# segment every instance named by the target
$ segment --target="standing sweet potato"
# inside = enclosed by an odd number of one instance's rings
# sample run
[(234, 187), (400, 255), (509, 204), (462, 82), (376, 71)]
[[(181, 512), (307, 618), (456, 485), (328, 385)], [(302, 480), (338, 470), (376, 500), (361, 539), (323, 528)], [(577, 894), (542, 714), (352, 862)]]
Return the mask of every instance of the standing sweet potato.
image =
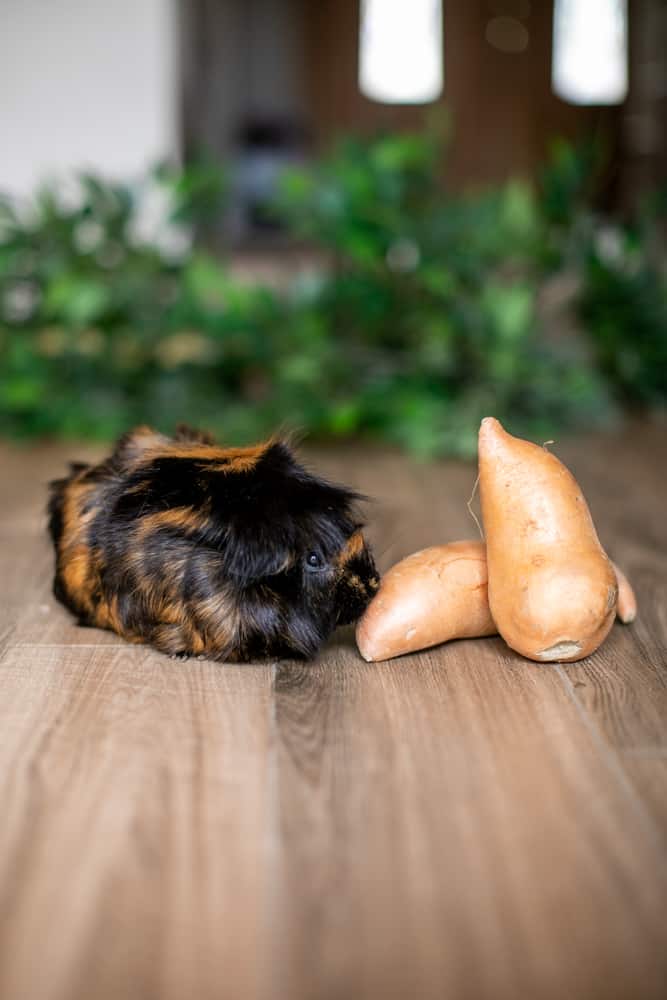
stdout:
[(539, 661), (574, 661), (593, 653), (605, 638), (614, 620), (618, 594), (615, 572), (598, 539), (587, 504), (573, 476), (559, 460), (543, 447), (509, 435), (495, 418), (483, 419), (479, 436), (480, 497), (487, 545), (489, 603), (493, 618), (506, 643), (524, 656)]

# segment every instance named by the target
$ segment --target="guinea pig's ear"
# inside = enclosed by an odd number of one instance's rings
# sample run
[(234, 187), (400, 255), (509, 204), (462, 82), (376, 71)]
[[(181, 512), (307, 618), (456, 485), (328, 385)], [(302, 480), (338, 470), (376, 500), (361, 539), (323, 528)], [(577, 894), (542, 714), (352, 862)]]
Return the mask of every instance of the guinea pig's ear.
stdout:
[(223, 551), (223, 561), (226, 574), (242, 583), (261, 580), (285, 571), (294, 562), (289, 548), (277, 541), (275, 535), (259, 530), (254, 533), (242, 531), (235, 525), (228, 535)]
[(298, 462), (288, 444), (280, 440), (271, 442), (258, 454), (251, 472), (252, 487), (250, 491), (258, 513), (263, 506), (269, 513), (274, 525), (278, 522), (283, 536), (291, 534), (294, 542), (297, 524), (321, 515), (328, 516), (335, 520), (342, 518), (346, 519), (355, 514), (357, 504), (366, 500), (363, 495), (343, 485), (331, 482), (311, 472)]
[(117, 469), (124, 470), (143, 454), (147, 449), (166, 445), (170, 442), (167, 437), (148, 426), (143, 425), (130, 430), (117, 441), (109, 462)]
[(270, 442), (241, 456), (236, 455), (224, 464), (222, 474), (215, 477), (215, 484), (220, 492), (224, 517), (224, 544), (221, 548), (226, 574), (240, 582), (249, 582), (277, 574), (290, 564), (290, 538), (285, 537), (282, 527), (281, 485), (287, 468), (292, 460), (289, 450), (279, 442)]
[(193, 428), (186, 424), (182, 423), (177, 425), (173, 440), (180, 443), (194, 443), (215, 446), (215, 438), (210, 432), (195, 428)]

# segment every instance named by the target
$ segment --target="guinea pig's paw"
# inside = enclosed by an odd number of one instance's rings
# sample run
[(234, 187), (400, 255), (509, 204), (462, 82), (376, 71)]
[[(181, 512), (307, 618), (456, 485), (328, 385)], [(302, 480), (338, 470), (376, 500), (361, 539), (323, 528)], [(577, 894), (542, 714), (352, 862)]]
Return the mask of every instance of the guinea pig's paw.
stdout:
[(181, 661), (185, 661), (190, 658), (190, 654), (185, 651), (169, 654), (169, 658), (173, 660)]

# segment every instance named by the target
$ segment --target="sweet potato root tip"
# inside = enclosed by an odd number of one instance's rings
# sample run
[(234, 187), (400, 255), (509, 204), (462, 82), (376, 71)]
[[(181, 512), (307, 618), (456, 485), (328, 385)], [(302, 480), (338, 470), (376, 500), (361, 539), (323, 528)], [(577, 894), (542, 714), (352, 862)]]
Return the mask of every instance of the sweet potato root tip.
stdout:
[(624, 624), (630, 624), (636, 619), (637, 611), (637, 603), (634, 591), (625, 573), (612, 560), (612, 564), (617, 579), (618, 587), (617, 615), (620, 621)]

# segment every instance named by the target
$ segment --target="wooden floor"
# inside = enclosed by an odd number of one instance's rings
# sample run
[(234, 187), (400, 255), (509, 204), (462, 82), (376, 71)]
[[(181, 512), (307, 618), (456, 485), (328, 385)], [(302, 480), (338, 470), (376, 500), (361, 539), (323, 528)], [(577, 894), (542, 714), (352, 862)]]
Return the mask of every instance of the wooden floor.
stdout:
[[(540, 666), (519, 659), (497, 638), (456, 643), (379, 666), (360, 661), (350, 630), (338, 633), (317, 662), (237, 666), (175, 662), (106, 633), (76, 628), (50, 596), (51, 555), (44, 534), (44, 482), (85, 449), (0, 450), (0, 997), (4, 1000), (311, 1000), (409, 998), (459, 1000), (605, 1000), (667, 997), (667, 575), (665, 571), (667, 458), (663, 431), (641, 428), (626, 436), (597, 438), (555, 450), (571, 464), (589, 498), (603, 541), (637, 586), (641, 615), (633, 627), (616, 626), (602, 650), (578, 665)], [(420, 465), (386, 452), (346, 454), (343, 450), (318, 454), (319, 467), (377, 496), (370, 513), (382, 568), (419, 546), (477, 534), (466, 507), (476, 471), (465, 464)]]

